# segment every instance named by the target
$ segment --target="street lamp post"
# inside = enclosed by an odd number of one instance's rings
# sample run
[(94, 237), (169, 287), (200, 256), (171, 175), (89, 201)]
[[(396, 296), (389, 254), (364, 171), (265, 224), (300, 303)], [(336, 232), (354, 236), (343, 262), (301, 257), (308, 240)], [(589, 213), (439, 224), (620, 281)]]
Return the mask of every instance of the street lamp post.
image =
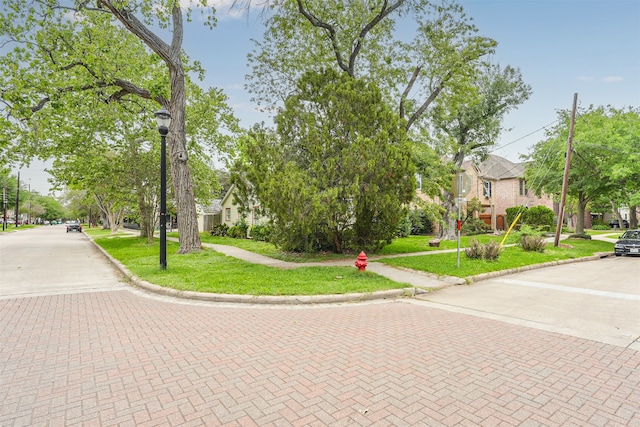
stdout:
[(160, 188), (160, 268), (164, 270), (167, 266), (166, 251), (166, 165), (166, 137), (168, 133), (171, 122), (171, 116), (169, 112), (166, 108), (163, 107), (155, 113), (158, 130), (161, 136)]

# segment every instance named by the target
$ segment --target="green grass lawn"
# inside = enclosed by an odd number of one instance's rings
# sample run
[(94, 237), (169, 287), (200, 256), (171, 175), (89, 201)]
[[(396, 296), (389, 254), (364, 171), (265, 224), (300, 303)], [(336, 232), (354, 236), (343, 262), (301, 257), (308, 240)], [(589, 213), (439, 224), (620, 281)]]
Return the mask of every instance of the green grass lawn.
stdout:
[[(410, 237), (396, 239), (390, 244), (382, 248), (379, 255), (391, 255), (429, 251), (448, 249), (457, 249), (457, 240), (442, 240), (439, 247), (429, 247), (429, 241), (436, 238), (433, 236), (408, 236)], [(500, 242), (503, 237), (490, 234), (482, 234), (471, 236), (461, 236), (461, 247), (468, 247), (470, 239), (474, 239), (482, 243), (486, 243), (490, 241), (495, 241)]]
[[(271, 243), (250, 240), (248, 239), (236, 239), (228, 237), (222, 237), (212, 236), (208, 233), (201, 233), (201, 242), (208, 243), (226, 245), (237, 247), (256, 253), (280, 260), (304, 263), (307, 262), (318, 262), (330, 260), (345, 259), (355, 258), (356, 254), (336, 254), (328, 252), (311, 254), (297, 253), (286, 253), (279, 250)], [(391, 244), (386, 246), (378, 254), (370, 254), (371, 256), (380, 255), (390, 255), (457, 248), (457, 241), (442, 241), (440, 247), (429, 247), (428, 242), (435, 238), (432, 236), (410, 236), (408, 237), (395, 239)], [(475, 236), (462, 236), (461, 242), (462, 247), (469, 247), (469, 239), (475, 239), (482, 243), (493, 241), (501, 242), (502, 236), (488, 235), (479, 235)], [(168, 236), (178, 238), (178, 233), (168, 233)]]
[(1, 220), (0, 223), (0, 233), (5, 232), (7, 233), (10, 232), (21, 230), (30, 229), (34, 228), (39, 227), (39, 225), (31, 224), (24, 224), (18, 225), (16, 228), (15, 224), (7, 224), (6, 229), (2, 230)]
[(94, 238), (97, 243), (129, 269), (133, 274), (144, 280), (155, 284), (180, 290), (230, 294), (271, 295), (310, 295), (341, 294), (355, 292), (368, 292), (401, 288), (407, 286), (368, 272), (358, 272), (354, 267), (304, 267), (288, 270), (252, 264), (210, 250), (184, 255), (178, 255), (178, 243), (167, 241), (167, 271), (159, 268), (159, 244), (148, 245), (145, 238), (129, 237), (113, 238), (105, 236)]
[[(286, 261), (303, 263), (308, 262), (318, 262), (330, 260), (355, 258), (354, 254), (337, 254), (325, 252), (312, 254), (298, 253), (289, 253), (283, 252), (278, 249), (271, 243), (264, 242), (247, 239), (236, 239), (228, 237), (211, 236), (210, 233), (204, 232), (200, 234), (202, 243), (207, 243), (233, 246), (276, 259)], [(178, 238), (178, 233), (168, 233), (167, 236)]]
[(518, 247), (505, 247), (503, 252), (497, 261), (488, 261), (468, 259), (461, 250), (459, 269), (457, 265), (457, 253), (437, 254), (407, 257), (381, 259), (379, 262), (394, 266), (429, 272), (439, 275), (444, 275), (460, 277), (466, 277), (489, 272), (509, 269), (553, 261), (590, 256), (598, 252), (613, 252), (613, 243), (592, 240), (571, 239), (561, 241), (560, 247), (555, 247), (549, 243), (543, 253), (527, 252)]
[[(369, 272), (362, 273), (351, 267), (303, 267), (287, 270), (248, 263), (210, 250), (184, 255), (178, 255), (178, 242), (167, 241), (168, 267), (165, 271), (159, 269), (159, 247), (157, 238), (151, 246), (144, 240), (121, 231), (114, 235), (108, 230), (94, 229), (84, 229), (108, 252), (122, 263), (135, 275), (151, 283), (181, 290), (231, 294), (268, 295), (316, 295), (367, 292), (400, 288), (406, 286)], [(391, 265), (448, 276), (467, 277), (479, 274), (560, 260), (590, 256), (597, 252), (613, 252), (613, 243), (592, 240), (570, 239), (562, 241), (559, 249), (548, 243), (544, 253), (526, 252), (519, 247), (506, 247), (498, 260), (494, 262), (468, 259), (461, 250), (461, 267), (457, 267), (457, 253), (434, 254), (393, 258), (382, 258), (377, 261)], [(248, 240), (214, 237), (202, 232), (202, 242), (230, 245), (278, 259), (304, 261), (319, 261), (335, 259), (333, 255), (320, 254), (307, 256), (285, 255), (269, 243)], [(437, 250), (427, 245), (432, 236), (411, 236), (397, 240), (383, 249), (381, 255), (394, 255)], [(461, 237), (462, 248), (468, 247), (470, 239), (476, 239), (483, 243), (494, 241), (500, 242), (503, 236), (480, 235)], [(457, 241), (443, 241), (439, 249), (456, 249)], [(176, 232), (168, 235), (177, 237)]]

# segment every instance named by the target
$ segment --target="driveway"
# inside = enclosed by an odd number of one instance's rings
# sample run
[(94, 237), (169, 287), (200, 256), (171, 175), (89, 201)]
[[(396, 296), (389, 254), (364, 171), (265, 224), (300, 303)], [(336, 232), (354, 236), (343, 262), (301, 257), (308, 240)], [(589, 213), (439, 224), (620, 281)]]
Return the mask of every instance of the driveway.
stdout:
[[(39, 229), (0, 236), (1, 275), (0, 298), (0, 426), (50, 425), (151, 426), (165, 425), (242, 426), (562, 426), (640, 426), (640, 352), (633, 349), (498, 320), (444, 310), (445, 304), (406, 299), (389, 302), (302, 307), (234, 305), (178, 300), (131, 291), (80, 234), (67, 235), (62, 228)], [(18, 254), (23, 258), (38, 250), (40, 259), (4, 261), (7, 255)], [(521, 280), (536, 281), (526, 275)]]
[(599, 260), (567, 264), (500, 277), (475, 283), (469, 286), (450, 287), (423, 297), (433, 307), (570, 335), (640, 350), (640, 257), (607, 257)]

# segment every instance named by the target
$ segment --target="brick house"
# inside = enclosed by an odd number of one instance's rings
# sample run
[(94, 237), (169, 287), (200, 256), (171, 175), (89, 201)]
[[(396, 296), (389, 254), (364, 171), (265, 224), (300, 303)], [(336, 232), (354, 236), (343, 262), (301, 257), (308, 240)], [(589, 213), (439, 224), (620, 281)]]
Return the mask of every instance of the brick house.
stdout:
[(494, 230), (505, 230), (510, 226), (506, 222), (506, 208), (520, 206), (532, 207), (541, 205), (550, 208), (557, 214), (558, 209), (552, 198), (545, 195), (537, 198), (524, 178), (524, 163), (514, 163), (497, 155), (489, 155), (483, 162), (479, 163), (471, 161), (464, 162), (462, 167), (471, 178), (471, 188), (466, 197), (467, 201), (477, 196), (485, 210), (479, 217)]

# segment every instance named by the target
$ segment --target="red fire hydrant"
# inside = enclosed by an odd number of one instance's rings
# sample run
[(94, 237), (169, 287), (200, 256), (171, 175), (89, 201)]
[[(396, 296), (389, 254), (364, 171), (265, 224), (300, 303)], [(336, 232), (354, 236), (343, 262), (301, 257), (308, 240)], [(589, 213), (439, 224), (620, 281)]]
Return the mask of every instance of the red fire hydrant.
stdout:
[(362, 251), (358, 256), (355, 265), (358, 269), (360, 271), (365, 271), (367, 264), (367, 258), (366, 253)]

